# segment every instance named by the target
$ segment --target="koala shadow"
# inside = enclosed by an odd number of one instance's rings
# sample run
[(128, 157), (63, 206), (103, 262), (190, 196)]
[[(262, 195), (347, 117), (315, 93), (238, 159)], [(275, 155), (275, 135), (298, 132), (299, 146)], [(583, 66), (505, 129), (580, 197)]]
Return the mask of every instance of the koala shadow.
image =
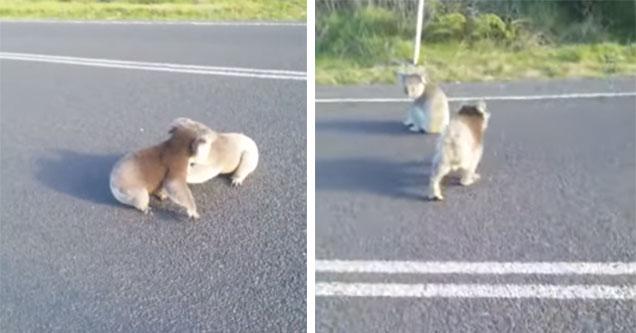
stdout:
[(375, 159), (358, 158), (356, 159), (322, 160), (316, 161), (316, 179), (315, 184), (317, 190), (359, 191), (399, 198), (414, 200), (423, 200), (429, 176), (430, 164), (430, 158), (424, 161), (402, 162), (394, 162)]
[(316, 121), (315, 127), (316, 131), (334, 131), (359, 134), (377, 134), (397, 136), (402, 135), (412, 135), (413, 133), (408, 130), (400, 121), (386, 120), (331, 120), (327, 121)]
[(77, 198), (90, 201), (98, 204), (113, 205), (117, 205), (117, 202), (110, 192), (109, 183), (109, 175), (112, 168), (117, 161), (122, 155), (109, 154), (105, 155), (81, 153), (67, 150), (56, 150), (57, 156), (40, 158), (36, 161), (37, 167), (36, 178), (46, 186), (56, 191), (70, 195)]
[[(315, 182), (316, 190), (358, 191), (372, 193), (397, 198), (422, 201), (427, 201), (426, 197), (432, 165), (432, 155), (423, 160), (406, 162), (395, 162), (364, 158), (335, 160), (316, 160)], [(459, 177), (454, 174), (448, 174), (441, 182), (442, 186), (460, 186)]]

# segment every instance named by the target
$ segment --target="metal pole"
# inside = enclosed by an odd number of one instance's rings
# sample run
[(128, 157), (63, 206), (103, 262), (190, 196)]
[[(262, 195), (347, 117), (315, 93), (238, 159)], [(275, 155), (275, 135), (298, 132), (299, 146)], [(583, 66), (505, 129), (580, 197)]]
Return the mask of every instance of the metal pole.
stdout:
[(424, 0), (419, 0), (418, 7), (418, 15), (416, 31), (415, 45), (414, 50), (413, 65), (417, 65), (418, 60), (419, 58), (421, 38), (422, 27), (424, 10)]

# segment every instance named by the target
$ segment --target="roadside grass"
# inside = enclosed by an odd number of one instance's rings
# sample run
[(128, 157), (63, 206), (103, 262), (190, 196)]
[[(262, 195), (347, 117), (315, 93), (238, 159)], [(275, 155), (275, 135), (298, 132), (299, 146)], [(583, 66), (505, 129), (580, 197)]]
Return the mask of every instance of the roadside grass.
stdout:
[(307, 13), (306, 0), (158, 0), (57, 0), (0, 0), (0, 18), (11, 19), (65, 19), (88, 20), (219, 20), (227, 21), (238, 20), (270, 20), (293, 21), (305, 21)]
[[(425, 19), (418, 67), (424, 68), (434, 81), (483, 81), (532, 78), (603, 77), (611, 75), (636, 75), (636, 45), (632, 36), (602, 24), (601, 15), (591, 16), (582, 20), (571, 18), (569, 12), (559, 11), (555, 2), (533, 3), (526, 15), (506, 14), (504, 10), (488, 1), (480, 2), (483, 10), (472, 16), (452, 6), (463, 2), (445, 2), (430, 0), (428, 9), (438, 12)], [(316, 23), (316, 83), (329, 85), (352, 84), (396, 83), (396, 71), (413, 68), (408, 65), (413, 57), (414, 17), (409, 9), (399, 10), (399, 1), (391, 8), (354, 6), (317, 12)], [(525, 6), (530, 3), (502, 0), (501, 4)], [(500, 15), (488, 11), (489, 7), (504, 12)], [(626, 21), (622, 21), (626, 27), (631, 24)], [(570, 6), (569, 2), (558, 5)]]
[[(613, 43), (587, 44), (576, 44), (560, 46), (541, 46), (519, 50), (513, 50), (500, 47), (488, 42), (480, 42), (470, 47), (464, 42), (426, 44), (422, 46), (419, 63), (433, 80), (441, 82), (470, 81), (478, 81), (580, 77), (605, 77), (611, 75), (636, 75), (636, 44), (624, 45)], [(351, 58), (326, 55), (317, 55), (316, 64), (316, 83), (331, 85), (354, 84), (396, 83), (396, 73), (404, 65), (392, 63), (380, 63), (372, 65)], [(402, 41), (397, 43), (394, 52), (396, 59), (408, 59), (412, 54), (412, 41)]]

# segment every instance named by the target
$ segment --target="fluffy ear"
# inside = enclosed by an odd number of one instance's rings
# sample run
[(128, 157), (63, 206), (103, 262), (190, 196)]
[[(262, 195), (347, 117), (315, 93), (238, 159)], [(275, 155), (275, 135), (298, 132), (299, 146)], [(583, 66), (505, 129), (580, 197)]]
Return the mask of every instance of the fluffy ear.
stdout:
[(211, 147), (212, 141), (208, 138), (204, 136), (200, 136), (192, 141), (190, 149), (191, 151), (191, 156), (194, 157), (194, 162), (198, 164), (208, 164), (208, 158)]
[(180, 117), (175, 119), (170, 123), (169, 128), (169, 133), (172, 134), (176, 131), (177, 128), (184, 127), (189, 125), (193, 123), (194, 122), (190, 119), (185, 117)]
[(479, 100), (476, 105), (477, 109), (483, 113), (487, 113), (487, 107), (486, 102), (482, 99), (483, 100)]
[(488, 126), (489, 120), (491, 115), (487, 110), (486, 102), (482, 99), (477, 102), (476, 107), (478, 111), (482, 114), (484, 118), (483, 127), (484, 131)]
[(425, 75), (420, 74), (420, 76), (419, 74), (421, 80), (424, 85), (426, 85), (428, 82), (427, 76)]
[(193, 140), (190, 147), (190, 151), (192, 155), (197, 155), (200, 151), (202, 147), (206, 144), (206, 139), (201, 137), (197, 137), (197, 138)]
[(488, 126), (491, 115), (489, 112), (485, 112), (483, 113), (484, 117), (483, 127), (484, 131)]
[(420, 78), (423, 84), (427, 84), (428, 82), (428, 76), (426, 72), (427, 71), (422, 71), (421, 73), (417, 74)]

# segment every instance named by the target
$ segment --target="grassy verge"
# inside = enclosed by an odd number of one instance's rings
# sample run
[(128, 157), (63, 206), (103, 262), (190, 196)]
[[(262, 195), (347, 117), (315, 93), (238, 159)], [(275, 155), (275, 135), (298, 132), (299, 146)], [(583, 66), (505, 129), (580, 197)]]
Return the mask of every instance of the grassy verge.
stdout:
[[(489, 43), (478, 44), (470, 48), (461, 43), (437, 43), (424, 45), (421, 51), (420, 64), (434, 80), (443, 82), (458, 81), (482, 81), (516, 79), (529, 79), (583, 77), (604, 77), (612, 75), (636, 75), (636, 44), (624, 45), (610, 43), (557, 46), (543, 46), (525, 50), (516, 51), (495, 46)], [(351, 59), (328, 56), (318, 56), (316, 60), (316, 83), (332, 85), (349, 84), (395, 83), (399, 65), (383, 64), (370, 65)], [(404, 50), (404, 60), (412, 54), (410, 42), (406, 41), (400, 44)]]
[(278, 20), (301, 21), (306, 20), (306, 0), (157, 0), (68, 0), (64, 1), (48, 0), (0, 0), (0, 18), (19, 19), (69, 19), (92, 20)]
[[(636, 38), (631, 30), (621, 27), (632, 26), (633, 16), (629, 16), (619, 24), (614, 21), (604, 21), (604, 17), (614, 18), (615, 15), (600, 15), (574, 19), (569, 11), (557, 11), (553, 2), (541, 3), (526, 15), (488, 12), (485, 7), (478, 14), (469, 14), (460, 8), (442, 7), (441, 2), (430, 0), (430, 4), (439, 6), (435, 15), (431, 14), (426, 18), (419, 63), (434, 81), (482, 81), (533, 78), (602, 77), (612, 75), (636, 75)], [(396, 82), (396, 72), (412, 59), (413, 51), (414, 21), (411, 8), (400, 9), (397, 2), (392, 8), (368, 7), (334, 7), (318, 14), (316, 21), (316, 83), (321, 84), (360, 84)], [(508, 0), (500, 3), (527, 4)], [(569, 6), (574, 2), (562, 2), (561, 6)], [(487, 7), (493, 2), (481, 1)], [(609, 3), (623, 6), (625, 3)]]

